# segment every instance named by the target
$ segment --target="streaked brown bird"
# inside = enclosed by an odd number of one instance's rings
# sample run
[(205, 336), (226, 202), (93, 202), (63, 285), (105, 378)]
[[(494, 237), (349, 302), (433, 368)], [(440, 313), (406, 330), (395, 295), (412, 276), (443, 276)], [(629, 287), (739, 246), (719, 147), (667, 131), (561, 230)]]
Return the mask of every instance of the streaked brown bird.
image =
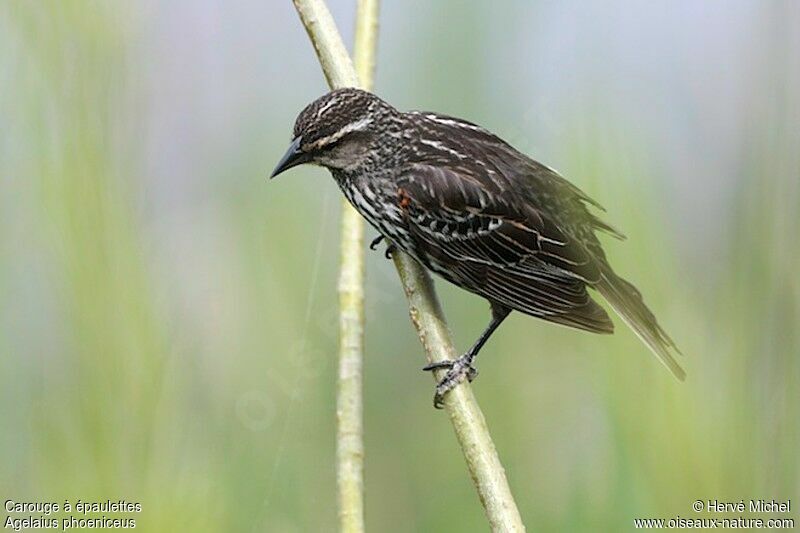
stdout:
[(272, 173), (273, 177), (299, 164), (310, 163), (327, 167), (347, 199), (381, 235), (372, 245), (384, 238), (445, 280), (489, 300), (492, 316), (490, 323), (470, 349), (457, 360), (429, 365), (424, 370), (447, 368), (446, 376), (437, 384), (433, 405), (442, 408), (444, 395), (466, 377), (471, 380), (478, 374), (472, 363), (483, 345), (512, 310), (564, 325), (596, 333), (613, 333), (614, 326), (605, 310), (588, 294), (587, 287), (601, 293), (622, 319), (680, 381), (686, 375), (671, 353), (678, 350), (646, 305), (637, 289), (613, 271), (595, 233), (599, 230), (624, 239), (620, 233), (597, 217), (588, 207), (603, 208), (551, 168), (529, 158), (486, 129), (464, 120), (429, 112), (401, 112), (373, 94), (350, 87), (332, 91), (308, 105), (297, 118), (290, 147)]

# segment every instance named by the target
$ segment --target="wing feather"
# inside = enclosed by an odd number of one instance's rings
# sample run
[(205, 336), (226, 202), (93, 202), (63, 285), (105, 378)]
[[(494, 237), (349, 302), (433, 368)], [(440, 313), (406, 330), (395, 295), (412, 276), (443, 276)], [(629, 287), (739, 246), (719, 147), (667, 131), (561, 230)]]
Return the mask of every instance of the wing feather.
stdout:
[(427, 260), (427, 266), (458, 285), (513, 309), (559, 323), (598, 332), (611, 332), (614, 328), (606, 313), (588, 294), (585, 284), (599, 275), (590, 253), (543, 214), (532, 207), (516, 205), (508, 195), (493, 193), (481, 187), (478, 178), (463, 179), (466, 173), (454, 171), (446, 167), (415, 164), (398, 184), (410, 232), (424, 252), (416, 255)]

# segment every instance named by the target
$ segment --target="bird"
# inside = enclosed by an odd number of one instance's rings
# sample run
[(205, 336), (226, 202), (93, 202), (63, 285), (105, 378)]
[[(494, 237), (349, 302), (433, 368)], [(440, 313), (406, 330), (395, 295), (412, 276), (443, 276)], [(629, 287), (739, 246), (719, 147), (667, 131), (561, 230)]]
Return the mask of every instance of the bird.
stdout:
[(622, 240), (625, 236), (595, 214), (603, 207), (553, 169), (530, 158), (487, 129), (466, 120), (432, 112), (400, 111), (373, 93), (355, 88), (334, 89), (303, 108), (295, 122), (290, 146), (273, 171), (272, 178), (300, 164), (311, 164), (327, 168), (347, 200), (379, 234), (369, 247), (387, 239), (387, 255), (398, 248), (441, 278), (488, 301), (491, 312), (490, 322), (471, 347), (457, 359), (428, 364), (423, 370), (447, 370), (435, 388), (434, 407), (443, 408), (446, 394), (465, 379), (471, 381), (476, 377), (475, 357), (512, 310), (568, 327), (600, 334), (613, 334), (614, 325), (605, 309), (593, 297), (597, 292), (678, 380), (684, 380), (686, 374), (673, 355), (680, 352), (645, 303), (639, 290), (613, 270), (597, 236), (602, 232)]

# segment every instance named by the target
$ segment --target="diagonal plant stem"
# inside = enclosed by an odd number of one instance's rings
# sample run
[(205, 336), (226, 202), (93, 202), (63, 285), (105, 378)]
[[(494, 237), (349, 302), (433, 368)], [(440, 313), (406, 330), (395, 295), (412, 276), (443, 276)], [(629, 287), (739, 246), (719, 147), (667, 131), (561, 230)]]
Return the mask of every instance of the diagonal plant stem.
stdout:
[[(482, 412), (468, 382), (464, 381), (444, 396), (445, 406), (469, 469), (470, 475), (476, 488), (492, 531), (526, 531), (511, 491), (501, 463)], [(408, 300), (410, 314), (430, 363), (455, 358), (456, 352), (430, 276), (413, 258), (403, 253), (395, 253), (393, 257)], [(446, 371), (441, 371), (436, 379), (441, 379)]]
[[(464, 381), (445, 396), (445, 405), (492, 531), (524, 531), (524, 526), (509, 487), (505, 474), (482, 413), (468, 383)], [(393, 257), (409, 303), (410, 315), (430, 362), (454, 358), (455, 350), (430, 276), (414, 259), (398, 251)], [(333, 19), (323, 0), (292, 0), (314, 47), (329, 85), (333, 88), (359, 85), (357, 76)], [(441, 378), (442, 371), (436, 377)]]
[[(347, 201), (343, 199), (341, 225), (339, 292), (340, 306), (340, 338), (337, 395), (337, 475), (338, 513), (341, 532), (364, 532), (364, 502), (363, 383), (364, 277), (364, 220)], [(375, 53), (377, 41), (378, 0), (359, 0), (357, 9), (354, 53), (357, 76), (362, 88), (371, 90), (374, 77)]]

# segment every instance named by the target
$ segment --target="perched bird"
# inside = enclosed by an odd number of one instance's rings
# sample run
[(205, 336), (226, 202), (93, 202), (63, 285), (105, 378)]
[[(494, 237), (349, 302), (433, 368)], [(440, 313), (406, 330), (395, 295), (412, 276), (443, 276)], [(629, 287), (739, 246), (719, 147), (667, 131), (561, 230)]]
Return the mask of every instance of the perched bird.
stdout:
[(448, 368), (435, 390), (434, 405), (441, 408), (444, 395), (465, 378), (472, 380), (477, 373), (472, 363), (483, 345), (512, 310), (560, 324), (597, 333), (613, 333), (613, 324), (606, 312), (586, 291), (594, 288), (676, 377), (683, 381), (685, 373), (670, 353), (678, 350), (646, 305), (637, 289), (613, 271), (595, 233), (600, 230), (619, 238), (625, 238), (589, 209), (602, 207), (552, 169), (529, 158), (492, 133), (468, 121), (429, 112), (401, 112), (373, 94), (353, 88), (334, 90), (308, 105), (297, 117), (290, 147), (272, 173), (271, 178), (299, 164), (310, 163), (328, 168), (347, 199), (381, 235), (373, 244), (384, 238), (445, 280), (489, 300), (492, 318), (488, 326), (469, 350), (456, 360), (428, 365), (425, 370)]

